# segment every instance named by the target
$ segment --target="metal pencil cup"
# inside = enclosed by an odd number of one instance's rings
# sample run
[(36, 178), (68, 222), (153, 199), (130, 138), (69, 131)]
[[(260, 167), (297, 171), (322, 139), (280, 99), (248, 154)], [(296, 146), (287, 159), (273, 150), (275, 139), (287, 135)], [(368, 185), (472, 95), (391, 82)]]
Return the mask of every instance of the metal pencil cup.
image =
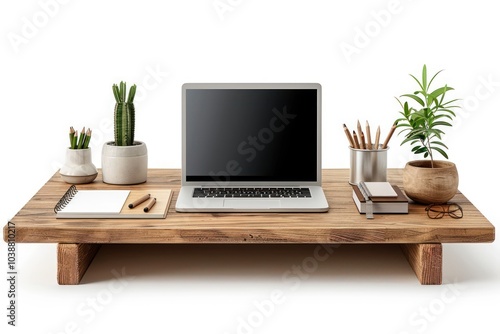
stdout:
[(387, 181), (387, 151), (389, 147), (382, 149), (380, 144), (379, 149), (374, 150), (362, 149), (357, 149), (350, 147), (350, 176), (349, 183), (352, 185), (357, 185), (360, 181), (371, 182), (383, 182)]

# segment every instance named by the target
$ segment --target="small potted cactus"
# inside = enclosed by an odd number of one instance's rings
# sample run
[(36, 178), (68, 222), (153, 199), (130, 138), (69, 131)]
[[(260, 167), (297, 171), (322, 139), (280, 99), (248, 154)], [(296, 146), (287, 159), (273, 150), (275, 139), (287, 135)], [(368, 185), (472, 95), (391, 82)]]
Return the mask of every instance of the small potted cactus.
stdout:
[(131, 86), (127, 98), (126, 93), (126, 82), (120, 82), (120, 85), (114, 84), (112, 87), (114, 95), (116, 101), (114, 113), (114, 141), (107, 142), (103, 145), (102, 158), (102, 172), (103, 182), (111, 184), (137, 184), (146, 182), (147, 178), (147, 148), (144, 142), (139, 141), (135, 141), (135, 111), (134, 100), (136, 89), (136, 85)]

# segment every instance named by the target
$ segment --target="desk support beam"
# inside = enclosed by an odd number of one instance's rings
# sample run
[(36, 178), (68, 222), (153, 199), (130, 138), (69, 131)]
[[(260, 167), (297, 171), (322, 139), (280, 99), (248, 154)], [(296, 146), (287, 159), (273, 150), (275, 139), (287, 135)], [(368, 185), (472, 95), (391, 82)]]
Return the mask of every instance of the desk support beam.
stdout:
[(417, 277), (422, 285), (438, 285), (442, 284), (442, 246), (439, 242), (435, 244), (405, 244), (401, 245), (401, 248), (410, 265), (414, 271)]
[(58, 244), (57, 259), (58, 264), (57, 271), (57, 276), (58, 284), (63, 285), (77, 285), (80, 281), (97, 253), (101, 245), (99, 244)]

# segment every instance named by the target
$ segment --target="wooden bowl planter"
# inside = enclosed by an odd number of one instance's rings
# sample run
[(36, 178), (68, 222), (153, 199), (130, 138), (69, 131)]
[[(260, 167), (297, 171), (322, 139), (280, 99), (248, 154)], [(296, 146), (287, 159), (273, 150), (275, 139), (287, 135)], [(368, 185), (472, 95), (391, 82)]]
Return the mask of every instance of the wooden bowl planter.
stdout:
[(441, 203), (446, 203), (456, 195), (458, 188), (459, 179), (457, 169), (454, 163), (446, 161), (434, 161), (434, 168), (431, 168), (431, 160), (415, 160), (407, 163), (403, 171), (403, 185), (405, 193), (408, 197), (416, 202), (424, 204)]

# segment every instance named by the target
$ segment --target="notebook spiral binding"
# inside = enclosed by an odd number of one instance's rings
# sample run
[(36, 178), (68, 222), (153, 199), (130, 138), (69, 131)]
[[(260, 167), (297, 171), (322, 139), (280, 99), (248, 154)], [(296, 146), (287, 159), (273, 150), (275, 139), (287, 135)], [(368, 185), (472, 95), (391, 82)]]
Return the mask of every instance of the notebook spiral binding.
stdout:
[(75, 185), (72, 185), (66, 192), (59, 201), (54, 208), (54, 211), (56, 214), (64, 208), (78, 192), (78, 191)]

